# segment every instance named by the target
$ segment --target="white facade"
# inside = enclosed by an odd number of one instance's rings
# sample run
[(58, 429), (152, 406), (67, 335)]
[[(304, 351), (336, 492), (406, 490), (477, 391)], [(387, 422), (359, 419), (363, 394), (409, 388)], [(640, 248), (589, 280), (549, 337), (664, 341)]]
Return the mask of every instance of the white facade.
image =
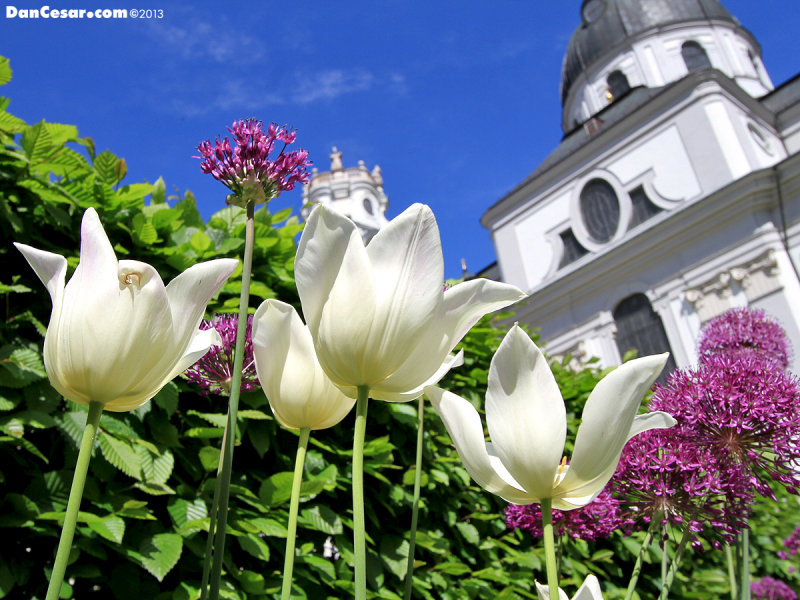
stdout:
[[(794, 370), (800, 371), (800, 211), (800, 79), (796, 78), (775, 90), (760, 60), (758, 44), (738, 23), (716, 21), (672, 23), (624, 40), (572, 79), (565, 95), (563, 123), (580, 122), (536, 171), (486, 212), (481, 221), (492, 232), (501, 278), (531, 294), (517, 309), (516, 318), (539, 329), (551, 355), (571, 355), (577, 360), (599, 357), (603, 365), (618, 364), (627, 348), (621, 348), (615, 311), (634, 295), (644, 295), (660, 321), (677, 367), (694, 364), (698, 334), (704, 322), (734, 306), (761, 307), (783, 324), (795, 348)], [(688, 72), (680, 47), (689, 40), (703, 47), (711, 67)], [(623, 70), (632, 89), (617, 99), (607, 92), (607, 77), (614, 70)], [(612, 10), (616, 0), (605, 0), (606, 10)], [(635, 0), (625, 0), (629, 11)]]
[(357, 167), (344, 168), (342, 161), (342, 154), (334, 146), (331, 156), (331, 171), (320, 173), (314, 168), (309, 182), (303, 188), (303, 207), (300, 214), (305, 220), (315, 205), (319, 203), (334, 209), (353, 220), (358, 227), (364, 240), (368, 241), (380, 229), (389, 222), (384, 215), (388, 207), (388, 198), (384, 191), (381, 169), (377, 164), (370, 172), (366, 167), (363, 160), (359, 162)]

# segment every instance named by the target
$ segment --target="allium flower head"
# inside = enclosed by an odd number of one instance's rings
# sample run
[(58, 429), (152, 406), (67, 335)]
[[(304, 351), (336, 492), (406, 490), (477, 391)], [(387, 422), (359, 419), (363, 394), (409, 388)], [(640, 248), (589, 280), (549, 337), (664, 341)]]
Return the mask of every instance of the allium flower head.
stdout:
[[(567, 535), (574, 539), (582, 539), (586, 541), (593, 541), (609, 537), (611, 533), (622, 525), (621, 512), (619, 503), (606, 488), (590, 503), (578, 509), (569, 511), (553, 510), (552, 515), (554, 528), (559, 536)], [(518, 529), (529, 532), (532, 537), (537, 538), (543, 537), (542, 517), (541, 504), (536, 503), (528, 505), (509, 504), (505, 510), (506, 524), (509, 529)]]
[[(200, 143), (198, 149), (201, 155), (201, 170), (225, 184), (233, 193), (227, 202), (244, 205), (249, 200), (255, 198), (256, 204), (273, 199), (285, 190), (292, 190), (296, 183), (306, 183), (309, 177), (308, 168), (312, 164), (306, 151), (302, 149), (286, 153), (286, 148), (296, 140), (296, 132), (270, 123), (265, 132), (262, 122), (254, 119), (247, 119), (242, 121), (236, 121), (228, 129), (233, 137), (234, 145), (226, 138), (217, 138), (214, 144), (207, 140)], [(276, 147), (280, 148), (275, 156)]]
[(696, 445), (685, 438), (685, 429), (680, 424), (669, 432), (658, 430), (650, 430), (630, 440), (624, 449), (618, 468), (610, 485), (610, 491), (620, 504), (625, 527), (631, 529), (646, 529), (654, 520), (684, 528), (691, 537), (694, 548), (701, 548), (700, 537), (716, 548), (723, 542), (733, 542), (738, 534), (746, 527), (753, 495), (748, 474), (730, 461), (720, 463), (709, 448)]
[(726, 354), (731, 357), (750, 356), (775, 362), (784, 370), (788, 368), (791, 356), (791, 345), (783, 328), (762, 310), (743, 308), (738, 308), (729, 311), (711, 320), (703, 329), (698, 347), (701, 363), (709, 357), (720, 354)]
[[(197, 384), (201, 388), (200, 395), (207, 395), (211, 393), (226, 396), (230, 395), (233, 373), (234, 353), (238, 323), (238, 316), (234, 314), (220, 314), (209, 320), (204, 320), (201, 325), (201, 330), (216, 329), (221, 339), (221, 344), (211, 348), (207, 354), (184, 373), (190, 382)], [(259, 387), (254, 360), (252, 340), (252, 315), (247, 318), (241, 385), (241, 391), (251, 391)]]
[(651, 409), (665, 411), (673, 415), (678, 422), (680, 435), (689, 442), (709, 450), (718, 462), (736, 464), (749, 475), (756, 491), (765, 496), (775, 498), (767, 483), (770, 479), (780, 482), (793, 494), (800, 485), (800, 475), (796, 466), (800, 460), (800, 387), (797, 380), (773, 363), (767, 363), (752, 356), (733, 358), (723, 355), (709, 355), (697, 369), (673, 372), (667, 386), (658, 388), (651, 399)]
[(766, 576), (757, 581), (752, 581), (750, 589), (752, 600), (797, 600), (798, 596), (786, 583), (768, 576)]

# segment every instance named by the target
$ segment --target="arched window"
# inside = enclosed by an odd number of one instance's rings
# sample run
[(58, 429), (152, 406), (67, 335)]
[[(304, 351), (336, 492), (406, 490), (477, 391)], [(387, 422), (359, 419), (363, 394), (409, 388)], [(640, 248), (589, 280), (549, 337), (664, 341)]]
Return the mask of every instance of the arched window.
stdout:
[(624, 73), (619, 70), (614, 70), (607, 78), (608, 93), (609, 91), (612, 101), (619, 99), (630, 90), (630, 85), (627, 78)]
[(374, 213), (373, 205), (371, 201), (368, 197), (365, 197), (362, 202), (363, 202), (363, 206), (365, 211), (370, 215), (373, 215)]
[(711, 64), (705, 49), (698, 43), (694, 41), (686, 41), (681, 48), (681, 53), (688, 71), (692, 72), (704, 69), (711, 68)]
[(588, 252), (580, 243), (575, 236), (573, 231), (571, 228), (559, 234), (562, 242), (563, 249), (559, 265), (559, 269), (577, 260), (588, 253)]
[(644, 222), (659, 213), (663, 210), (652, 202), (645, 192), (644, 187), (641, 185), (630, 191), (629, 195), (631, 200), (632, 208), (631, 220), (629, 226), (632, 228)]
[(607, 182), (601, 179), (592, 179), (584, 187), (580, 194), (580, 209), (583, 222), (589, 235), (597, 242), (607, 242), (612, 238), (618, 229), (620, 217), (620, 205), (614, 188)]
[(664, 383), (668, 374), (676, 368), (671, 349), (661, 319), (653, 309), (648, 299), (644, 294), (639, 293), (630, 296), (619, 302), (612, 314), (617, 327), (616, 341), (621, 357), (631, 350), (636, 350), (639, 357), (649, 355), (670, 352), (670, 356), (658, 381)]

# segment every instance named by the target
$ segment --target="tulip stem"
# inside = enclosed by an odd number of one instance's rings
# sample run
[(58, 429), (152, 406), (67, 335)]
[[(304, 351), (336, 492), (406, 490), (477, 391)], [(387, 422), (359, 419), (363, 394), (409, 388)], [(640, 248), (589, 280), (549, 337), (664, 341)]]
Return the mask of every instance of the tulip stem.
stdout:
[(730, 587), (731, 600), (738, 600), (738, 589), (736, 577), (736, 571), (732, 547), (729, 543), (725, 543), (725, 547), (728, 567), (728, 572)]
[(306, 453), (310, 432), (310, 427), (300, 428), (298, 446), (296, 457), (291, 496), (285, 559), (281, 600), (289, 600), (291, 596), (292, 579), (295, 554), (296, 533), (300, 493)]
[(423, 443), (424, 437), (424, 396), (420, 394), (418, 406), (418, 426), (415, 471), (412, 511), (412, 516), (408, 556), (407, 569), (404, 585), (404, 600), (410, 600), (412, 591), (414, 564), (415, 545), (418, 522), (419, 503), (421, 486)]
[(98, 429), (98, 425), (103, 409), (103, 403), (91, 401), (82, 438), (65, 515), (60, 539), (46, 596), (46, 600), (58, 600), (71, 549), (92, 450)]
[(651, 522), (641, 546), (639, 550), (626, 593), (625, 600), (632, 600), (641, 570), (644, 556), (647, 552), (652, 541), (653, 535), (660, 523), (660, 514), (657, 514), (652, 517)]
[(363, 459), (369, 392), (368, 386), (359, 386), (358, 389), (352, 463), (353, 512), (355, 576), (355, 600), (366, 600), (366, 557), (363, 470)]
[(742, 558), (741, 563), (741, 574), (740, 592), (742, 600), (750, 600), (751, 593), (750, 590), (749, 565), (749, 528), (744, 528), (739, 537), (739, 544), (741, 544), (741, 554)]
[(255, 202), (249, 199), (246, 206), (245, 244), (243, 255), (243, 266), (237, 330), (227, 424), (228, 434), (224, 439), (221, 455), (222, 469), (217, 483), (220, 487), (219, 502), (216, 512), (217, 516), (210, 587), (209, 600), (218, 600), (220, 589), (227, 521), (233, 455), (236, 437), (236, 429), (239, 399), (240, 395), (244, 348), (248, 315), (249, 295), (255, 234), (254, 219)]
[(554, 533), (552, 515), (552, 500), (549, 498), (540, 500), (542, 513), (543, 535), (545, 554), (546, 573), (547, 577), (549, 595), (551, 600), (555, 600), (559, 598), (558, 585), (558, 576), (555, 552)]
[[(206, 600), (208, 593), (208, 585), (211, 567), (211, 561), (213, 554), (213, 544), (219, 504), (221, 475), (221, 471), (223, 466), (221, 459), (218, 464), (215, 487), (211, 510), (209, 516), (209, 526), (202, 575), (200, 600)], [(226, 420), (222, 442), (222, 447), (226, 447), (226, 440), (229, 434), (228, 423)]]

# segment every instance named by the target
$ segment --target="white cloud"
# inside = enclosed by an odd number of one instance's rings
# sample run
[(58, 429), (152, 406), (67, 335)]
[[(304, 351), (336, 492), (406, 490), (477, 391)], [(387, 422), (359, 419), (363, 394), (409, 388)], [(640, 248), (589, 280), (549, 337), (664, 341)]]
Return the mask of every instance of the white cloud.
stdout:
[(369, 90), (375, 84), (376, 79), (370, 72), (358, 69), (351, 71), (347, 71), (340, 69), (333, 69), (309, 75), (305, 75), (300, 78), (291, 95), (293, 101), (302, 104), (307, 104), (319, 100), (331, 100), (345, 94)]

